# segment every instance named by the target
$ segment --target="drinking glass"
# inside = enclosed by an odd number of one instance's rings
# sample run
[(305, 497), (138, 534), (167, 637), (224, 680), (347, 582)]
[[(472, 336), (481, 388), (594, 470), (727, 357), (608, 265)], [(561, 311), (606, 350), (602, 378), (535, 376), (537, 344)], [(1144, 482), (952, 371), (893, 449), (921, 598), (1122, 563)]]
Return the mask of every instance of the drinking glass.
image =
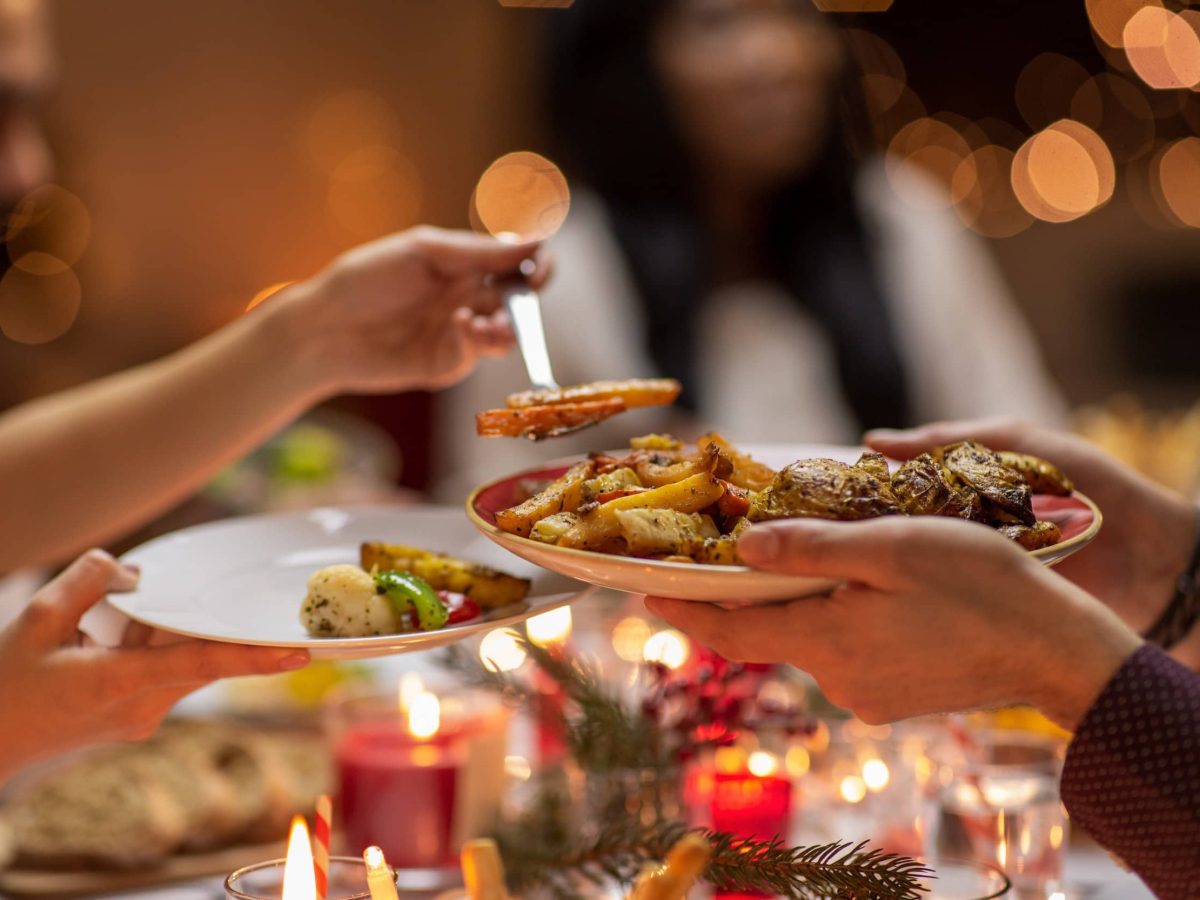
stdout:
[(955, 754), (939, 756), (933, 791), (933, 810), (927, 839), (933, 855), (963, 858), (997, 867), (1012, 879), (1015, 897), (1025, 900), (1046, 900), (1061, 890), (1068, 823), (1058, 790), (1063, 746), (1044, 737), (1020, 732), (985, 732), (977, 734)]

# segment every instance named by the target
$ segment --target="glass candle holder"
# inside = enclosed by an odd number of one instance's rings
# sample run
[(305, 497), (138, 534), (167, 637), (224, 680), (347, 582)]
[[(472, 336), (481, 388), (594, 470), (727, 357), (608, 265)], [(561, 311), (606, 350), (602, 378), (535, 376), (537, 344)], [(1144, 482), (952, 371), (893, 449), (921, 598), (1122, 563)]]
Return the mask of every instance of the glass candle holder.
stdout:
[(345, 697), (329, 706), (325, 722), (334, 747), (338, 789), (336, 833), (347, 849), (379, 845), (391, 865), (402, 870), (457, 869), (459, 849), (464, 841), (488, 832), (498, 815), (504, 778), (508, 713), (495, 698), (478, 693), (458, 692), (442, 696), (433, 729), (414, 732), (395, 695), (370, 694)]
[(926, 900), (990, 900), (1011, 895), (1012, 884), (1005, 874), (997, 868), (984, 863), (948, 858), (933, 861), (929, 864), (937, 876), (925, 882), (929, 889), (929, 893), (921, 895)]
[[(279, 900), (282, 890), (285, 863), (285, 859), (277, 859), (242, 868), (232, 873), (225, 881), (225, 891), (228, 900)], [(362, 858), (343, 856), (330, 857), (327, 900), (370, 900), (370, 892), (367, 885), (367, 868)], [(396, 873), (392, 869), (393, 879)]]

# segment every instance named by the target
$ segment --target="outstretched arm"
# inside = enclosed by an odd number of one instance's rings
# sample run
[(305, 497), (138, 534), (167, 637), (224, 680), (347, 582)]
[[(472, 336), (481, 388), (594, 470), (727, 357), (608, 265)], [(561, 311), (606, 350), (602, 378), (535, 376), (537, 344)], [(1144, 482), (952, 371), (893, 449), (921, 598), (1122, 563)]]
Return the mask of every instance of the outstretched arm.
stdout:
[[(418, 228), (351, 251), (310, 281), (295, 285), (218, 332), (162, 360), (18, 407), (0, 417), (0, 572), (62, 559), (83, 547), (112, 539), (189, 495), (230, 462), (245, 454), (312, 404), (342, 391), (375, 392), (448, 386), (466, 376), (479, 356), (507, 351), (511, 337), (491, 278), (510, 274), (537, 249), (531, 245), (507, 245), (482, 236)], [(546, 274), (543, 266), (531, 279), (539, 284)]]

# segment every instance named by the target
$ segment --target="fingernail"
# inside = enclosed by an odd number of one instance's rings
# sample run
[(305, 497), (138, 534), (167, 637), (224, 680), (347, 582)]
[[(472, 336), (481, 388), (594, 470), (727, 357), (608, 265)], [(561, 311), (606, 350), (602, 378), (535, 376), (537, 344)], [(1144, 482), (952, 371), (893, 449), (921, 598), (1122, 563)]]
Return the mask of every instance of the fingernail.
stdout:
[(892, 439), (900, 437), (904, 434), (903, 430), (883, 428), (868, 430), (864, 436), (867, 440), (878, 439)]
[(739, 550), (748, 551), (758, 562), (769, 562), (778, 558), (782, 551), (782, 540), (776, 529), (769, 526), (758, 525), (750, 528), (739, 541)]
[(276, 665), (280, 671), (292, 671), (305, 668), (310, 663), (310, 655), (306, 652), (291, 652), (277, 659)]
[(136, 588), (140, 580), (141, 570), (138, 565), (121, 561), (118, 565), (115, 578), (112, 578), (111, 589), (117, 591), (129, 591)]

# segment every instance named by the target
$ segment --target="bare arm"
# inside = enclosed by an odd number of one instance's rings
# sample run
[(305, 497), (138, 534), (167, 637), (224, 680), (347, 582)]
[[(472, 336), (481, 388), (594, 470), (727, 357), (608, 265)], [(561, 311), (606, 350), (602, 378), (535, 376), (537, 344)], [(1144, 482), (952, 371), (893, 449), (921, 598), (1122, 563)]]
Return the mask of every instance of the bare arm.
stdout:
[(162, 360), (24, 405), (0, 417), (0, 571), (63, 559), (86, 546), (111, 540), (195, 491), (224, 466), (249, 451), (313, 403), (342, 391), (380, 391), (442, 387), (466, 376), (479, 355), (508, 349), (509, 334), (502, 320), (491, 317), (499, 298), (485, 276), (510, 272), (535, 248), (506, 246), (486, 238), (420, 228), (352, 251), (311, 281), (300, 284), (210, 336)]

